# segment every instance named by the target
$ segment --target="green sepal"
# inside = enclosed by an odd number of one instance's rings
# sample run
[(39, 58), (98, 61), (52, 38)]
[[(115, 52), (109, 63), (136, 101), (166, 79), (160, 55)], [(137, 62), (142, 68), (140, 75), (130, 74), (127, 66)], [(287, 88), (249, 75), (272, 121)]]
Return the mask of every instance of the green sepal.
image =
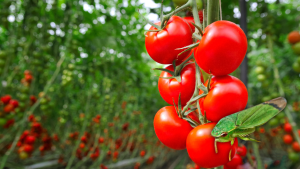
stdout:
[(204, 93), (202, 94), (197, 96), (191, 99), (189, 102), (194, 102), (206, 96), (208, 94)]
[(155, 68), (152, 70), (157, 70), (164, 71), (172, 75), (173, 76), (175, 76), (174, 72), (170, 70), (162, 68)]
[(183, 113), (184, 116), (186, 116), (197, 109), (198, 108), (192, 108), (194, 109), (190, 109), (190, 110)]
[(208, 93), (207, 87), (205, 87), (202, 83), (199, 85), (199, 89), (203, 91), (204, 93)]
[(199, 31), (199, 32), (201, 35), (202, 36), (203, 36), (203, 32), (201, 28), (199, 26), (192, 22), (189, 22), (196, 27)]
[(188, 49), (186, 48), (195, 47), (197, 46), (201, 43), (199, 42), (195, 43), (194, 43), (190, 45), (180, 48), (177, 48), (174, 50)]
[(157, 25), (156, 25), (150, 21), (145, 17), (141, 14), (139, 13), (141, 17), (145, 20), (146, 20), (146, 22), (150, 24), (152, 26), (158, 29), (159, 30), (161, 30), (161, 27)]
[(211, 85), (210, 87), (211, 78), (212, 80), (212, 75), (210, 75), (208, 81), (207, 87), (207, 91), (210, 91)]
[(190, 47), (178, 54), (177, 56), (179, 56), (184, 53), (191, 50), (199, 45), (195, 45), (192, 47)]
[(181, 99), (180, 100), (181, 93), (179, 93), (178, 102), (178, 112), (179, 112), (181, 119), (183, 117), (182, 112)]

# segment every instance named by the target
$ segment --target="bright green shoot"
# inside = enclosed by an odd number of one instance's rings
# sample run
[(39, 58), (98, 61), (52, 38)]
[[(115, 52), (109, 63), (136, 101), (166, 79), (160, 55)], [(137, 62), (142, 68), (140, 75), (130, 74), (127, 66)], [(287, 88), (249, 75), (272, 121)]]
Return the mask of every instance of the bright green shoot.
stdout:
[(285, 108), (287, 103), (285, 98), (280, 97), (275, 99), (271, 100), (250, 108), (225, 117), (220, 120), (216, 125), (210, 134), (215, 138), (215, 147), (216, 153), (218, 152), (217, 147), (217, 142), (229, 142), (233, 145), (235, 138), (239, 138), (243, 140), (250, 141), (257, 141), (247, 136), (255, 131), (255, 127), (260, 126), (264, 124), (268, 121), (275, 116)]

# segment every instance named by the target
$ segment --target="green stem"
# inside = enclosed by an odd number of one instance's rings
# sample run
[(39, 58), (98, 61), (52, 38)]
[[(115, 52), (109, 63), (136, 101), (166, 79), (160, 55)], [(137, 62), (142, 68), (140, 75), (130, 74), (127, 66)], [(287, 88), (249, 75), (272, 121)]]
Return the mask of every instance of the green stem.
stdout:
[(163, 18), (162, 23), (169, 19), (170, 17), (178, 13), (183, 10), (187, 9), (187, 8), (191, 7), (191, 4), (192, 0), (190, 0), (185, 4), (183, 5), (178, 8), (177, 8), (172, 12), (168, 14), (163, 16)]
[(256, 160), (257, 169), (263, 169), (263, 166), (259, 152), (259, 148), (257, 143), (256, 142), (252, 142), (253, 150)]
[[(271, 62), (273, 67), (274, 75), (275, 80), (278, 86), (280, 95), (283, 97), (285, 96), (284, 87), (283, 83), (282, 82), (280, 77), (278, 68), (275, 62), (275, 60), (273, 48), (273, 41), (270, 35), (267, 36), (268, 47), (269, 49)], [(300, 137), (299, 137), (297, 125), (294, 120), (291, 114), (291, 113), (287, 107), (284, 111), (287, 117), (290, 124), (291, 124), (293, 133), (296, 140), (300, 145)]]
[[(196, 25), (201, 28), (202, 27), (199, 16), (197, 6), (196, 0), (192, 0), (192, 11), (195, 23), (195, 25)], [(195, 33), (197, 33), (197, 31), (199, 30), (195, 29)]]
[(207, 0), (207, 25), (208, 25), (218, 20), (219, 18), (219, 0)]

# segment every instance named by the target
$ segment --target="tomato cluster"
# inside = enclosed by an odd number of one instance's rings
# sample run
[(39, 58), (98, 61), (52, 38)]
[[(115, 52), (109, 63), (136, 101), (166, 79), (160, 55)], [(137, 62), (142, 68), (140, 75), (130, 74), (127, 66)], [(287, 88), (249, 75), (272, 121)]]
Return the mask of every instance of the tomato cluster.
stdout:
[[(289, 33), (288, 38), (289, 43), (292, 45), (292, 49), (295, 54), (299, 56), (300, 56), (300, 33), (297, 31), (293, 31)], [(294, 62), (293, 67), (294, 71), (298, 73), (300, 73), (300, 58), (297, 58), (296, 62)]]
[[(193, 39), (192, 35), (196, 28), (189, 22), (194, 22), (192, 18), (188, 17), (182, 18), (178, 16), (172, 16), (164, 25), (159, 22), (155, 24), (164, 28), (159, 29), (153, 25), (146, 34), (145, 44), (149, 56), (156, 62), (167, 65), (165, 69), (157, 69), (163, 71), (160, 76), (158, 83), (158, 88), (162, 98), (169, 104), (173, 106), (162, 107), (156, 114), (153, 122), (156, 135), (161, 142), (168, 147), (177, 150), (181, 150), (186, 148), (191, 159), (200, 167), (210, 168), (224, 165), (229, 162), (228, 167), (232, 168), (239, 156), (235, 156), (238, 145), (237, 138), (232, 146), (231, 142), (217, 143), (218, 153), (215, 148), (215, 138), (211, 136), (211, 132), (218, 121), (224, 117), (242, 110), (246, 107), (248, 99), (248, 92), (243, 82), (229, 74), (236, 70), (243, 60), (247, 50), (247, 39), (242, 29), (234, 23), (227, 21), (217, 21), (207, 26), (202, 36), (202, 39), (193, 44)], [(212, 76), (204, 83), (201, 69)], [(185, 46), (195, 46), (191, 52), (184, 51)], [(197, 65), (201, 68), (197, 70)], [(196, 104), (200, 105), (195, 108)], [(198, 13), (201, 15), (202, 11)]]

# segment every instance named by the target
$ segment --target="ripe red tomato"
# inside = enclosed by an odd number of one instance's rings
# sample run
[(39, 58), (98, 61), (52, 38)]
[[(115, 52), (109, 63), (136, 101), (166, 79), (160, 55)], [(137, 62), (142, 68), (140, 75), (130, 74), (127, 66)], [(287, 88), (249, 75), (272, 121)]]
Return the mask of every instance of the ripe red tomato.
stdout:
[(292, 132), (292, 127), (290, 123), (286, 123), (285, 122), (284, 127), (285, 132), (289, 133)]
[(212, 135), (211, 137), (211, 132), (215, 126), (217, 124), (215, 123), (206, 123), (208, 124), (200, 125), (198, 126), (191, 131), (188, 136), (187, 139), (186, 145), (189, 156), (199, 167), (204, 168), (211, 168), (223, 165), (229, 162), (229, 158), (230, 152), (231, 150), (231, 159), (235, 156), (238, 145), (238, 141), (236, 138), (233, 145), (232, 146), (230, 142), (222, 143), (218, 142), (217, 145), (218, 153), (215, 152), (215, 148), (214, 143), (215, 143), (215, 139)]
[(293, 31), (289, 33), (288, 38), (289, 43), (293, 44), (299, 42), (300, 40), (300, 33), (297, 31)]
[[(191, 23), (195, 23), (194, 18), (193, 16), (187, 16), (182, 19), (186, 19), (185, 20), (189, 25), (192, 30), (192, 32), (195, 32), (195, 26)], [(203, 23), (203, 11), (202, 10), (198, 12), (199, 18), (201, 23)]]
[(31, 144), (29, 145), (34, 144), (35, 140), (35, 137), (34, 136), (30, 136), (30, 135), (26, 137), (25, 142), (27, 144)]
[(8, 104), (3, 108), (5, 109), (3, 109), (5, 113), (8, 113), (14, 110), (14, 105), (10, 104)]
[[(171, 79), (169, 79), (159, 78), (158, 85), (158, 87), (160, 94), (165, 101), (169, 104), (173, 105), (173, 98), (174, 100), (176, 105), (178, 105), (178, 98), (180, 93), (181, 102), (181, 106), (182, 104), (183, 106), (190, 100), (193, 95), (195, 88), (196, 78), (195, 76), (196, 72), (195, 68), (195, 64), (190, 64), (186, 66), (185, 66), (181, 72), (180, 74), (181, 80), (181, 82), (178, 82), (175, 78)], [(172, 75), (166, 72), (162, 72), (160, 76), (161, 77), (171, 77)], [(174, 71), (174, 69), (172, 65), (169, 66), (165, 68), (172, 71)]]
[(247, 149), (245, 145), (241, 145), (243, 146), (237, 148), (237, 154), (242, 157), (246, 156), (247, 152)]
[(232, 158), (232, 160), (224, 165), (224, 169), (237, 169), (238, 166), (243, 164), (242, 158), (237, 154)]
[(292, 147), (295, 152), (300, 152), (300, 147), (297, 141), (295, 141), (294, 143), (293, 141)]
[(16, 100), (10, 100), (9, 104), (12, 104), (14, 108), (17, 108), (19, 106), (19, 102)]
[[(188, 51), (178, 56), (178, 54), (184, 51), (186, 49), (176, 50), (176, 49), (184, 47), (192, 44), (193, 42), (191, 29), (188, 24), (185, 20), (177, 16), (172, 16), (168, 22), (166, 27), (162, 31), (156, 32), (147, 32), (145, 41), (146, 49), (151, 58), (155, 61), (162, 64), (171, 64), (176, 58), (178, 63), (187, 57), (190, 52)], [(157, 30), (153, 25), (149, 30)], [(160, 22), (158, 22), (157, 25), (160, 25)]]
[(177, 114), (174, 106), (167, 106), (162, 108), (156, 113), (156, 114), (154, 118), (154, 126), (155, 132), (159, 140), (166, 146), (170, 148), (178, 150), (185, 149), (186, 147), (186, 139), (189, 133), (193, 128), (191, 126), (187, 121), (180, 118), (179, 118)]
[(4, 104), (8, 104), (11, 99), (11, 96), (10, 95), (6, 95), (2, 97), (1, 96), (1, 100)]
[(231, 22), (222, 20), (224, 21), (217, 21), (213, 23), (206, 27), (205, 32), (200, 43), (196, 52), (195, 59), (198, 64), (205, 72), (210, 73), (217, 76), (226, 75), (231, 73), (236, 70), (243, 60), (247, 51), (247, 39), (242, 29), (237, 25)]
[[(212, 77), (210, 86), (211, 86), (210, 90), (207, 96), (199, 100), (200, 105), (202, 114), (204, 115), (204, 110), (206, 113), (207, 119), (210, 121), (216, 122), (220, 120), (220, 119), (224, 117), (242, 110), (246, 107), (248, 98), (248, 93), (246, 88), (244, 84), (238, 78), (228, 75), (223, 76), (218, 76)], [(208, 80), (205, 84), (207, 87)], [(201, 95), (204, 92), (200, 91), (200, 92)]]
[(291, 144), (293, 141), (293, 137), (291, 135), (287, 134), (285, 135), (284, 135), (283, 139), (284, 143), (289, 144)]

